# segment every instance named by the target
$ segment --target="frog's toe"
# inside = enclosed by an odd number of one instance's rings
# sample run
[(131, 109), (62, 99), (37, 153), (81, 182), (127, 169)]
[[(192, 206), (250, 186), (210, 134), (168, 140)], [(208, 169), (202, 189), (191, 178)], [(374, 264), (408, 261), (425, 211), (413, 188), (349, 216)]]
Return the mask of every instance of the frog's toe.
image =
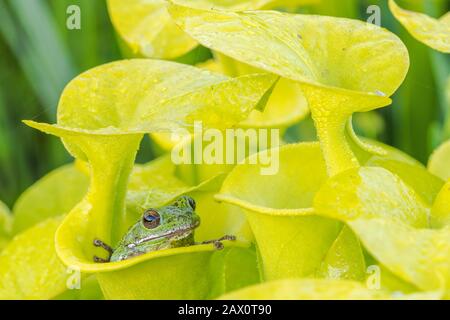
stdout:
[(226, 235), (224, 236), (218, 240), (224, 241), (222, 240), (226, 240), (235, 241), (236, 240), (236, 236), (232, 235)]
[(109, 262), (109, 260), (101, 258), (97, 256), (94, 256), (93, 259), (94, 262), (99, 263), (105, 263)]
[(224, 247), (223, 243), (219, 241), (215, 241), (213, 242), (215, 249), (220, 250), (222, 250)]
[(93, 245), (96, 247), (100, 247), (104, 249), (110, 253), (111, 254), (114, 252), (113, 248), (102, 241), (103, 240), (96, 239), (93, 240)]

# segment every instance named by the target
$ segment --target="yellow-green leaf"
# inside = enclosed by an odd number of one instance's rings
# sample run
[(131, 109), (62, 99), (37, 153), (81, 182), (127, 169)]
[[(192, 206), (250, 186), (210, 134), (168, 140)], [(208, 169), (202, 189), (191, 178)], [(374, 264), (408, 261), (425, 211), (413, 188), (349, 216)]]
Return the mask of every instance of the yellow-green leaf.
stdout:
[(435, 226), (441, 226), (450, 225), (450, 168), (450, 141), (447, 141), (436, 150), (431, 156), (428, 165), (429, 170), (436, 175), (441, 177), (447, 181), (447, 182), (442, 188), (436, 198), (432, 210), (432, 215), (434, 222)]
[[(210, 298), (210, 294), (216, 292), (217, 288), (213, 286), (216, 279), (215, 274), (208, 274), (215, 254), (227, 254), (228, 250), (238, 249), (225, 242), (226, 247), (223, 252), (218, 252), (210, 245), (201, 245), (156, 251), (124, 261), (97, 265), (97, 271), (102, 271), (96, 275), (107, 299), (202, 299)], [(228, 266), (238, 273), (240, 261), (233, 258)], [(241, 261), (245, 270), (247, 262)]]
[(435, 227), (439, 227), (446, 226), (450, 225), (450, 205), (449, 201), (450, 197), (450, 180), (445, 184), (437, 196), (432, 208), (432, 225)]
[(25, 230), (39, 222), (51, 217), (61, 216), (69, 212), (83, 197), (87, 191), (89, 178), (86, 175), (78, 170), (72, 163), (59, 168), (51, 172), (42, 178), (26, 190), (15, 203), (13, 211), (14, 215), (13, 232), (16, 234)]
[[(380, 288), (392, 292), (400, 292), (406, 294), (414, 293), (415, 292), (420, 291), (418, 287), (413, 284), (412, 283), (400, 278), (393, 273), (387, 268), (378, 262), (375, 258), (371, 257), (372, 263), (367, 262), (368, 268), (368, 273), (370, 272), (367, 279), (366, 278), (366, 283), (371, 283), (375, 285), (379, 284)], [(375, 278), (369, 278), (373, 276)], [(379, 281), (379, 283), (376, 282)]]
[(419, 196), (396, 176), (383, 168), (375, 168), (364, 167), (347, 171), (332, 178), (320, 189), (314, 200), (314, 207), (317, 212), (327, 217), (332, 217), (346, 222), (358, 236), (363, 244), (376, 259), (398, 277), (415, 285), (422, 290), (448, 290), (450, 282), (450, 233), (448, 227), (440, 230), (428, 229), (433, 222), (429, 208)]
[(255, 251), (249, 248), (234, 248), (216, 253), (212, 258), (210, 264), (209, 273), (213, 286), (210, 291), (209, 298), (215, 298), (225, 293), (245, 287), (260, 282), (259, 272), (256, 261), (257, 260)]
[[(244, 127), (248, 127), (265, 128), (269, 127), (285, 128), (303, 119), (309, 114), (309, 110), (307, 101), (301, 90), (299, 85), (293, 81), (282, 79), (276, 84), (263, 112), (259, 110), (253, 110), (247, 119), (240, 123), (239, 126)], [(248, 74), (262, 72), (260, 70), (220, 54), (215, 54), (215, 60), (207, 61), (207, 64), (203, 64), (207, 69), (225, 74), (234, 77)]]
[(63, 293), (59, 295), (54, 298), (56, 300), (100, 300), (104, 299), (103, 294), (100, 287), (95, 275), (91, 275), (81, 279), (80, 286), (79, 288), (67, 290)]
[(398, 6), (394, 0), (389, 0), (389, 6), (391, 11), (396, 18), (408, 31), (411, 35), (419, 41), (436, 50), (446, 53), (450, 53), (450, 12), (438, 19), (433, 18), (425, 14), (406, 10)]
[(339, 279), (362, 281), (365, 279), (365, 266), (363, 253), (358, 239), (351, 229), (346, 226), (344, 226), (328, 252), (327, 253), (322, 263), (318, 272), (318, 276), (322, 278)]
[(264, 278), (268, 280), (293, 277), (302, 277), (315, 275), (319, 270), (325, 257), (338, 236), (342, 227), (337, 221), (317, 216), (312, 208), (312, 199), (317, 191), (326, 179), (325, 166), (318, 143), (310, 144), (288, 145), (257, 154), (250, 157), (255, 157), (262, 154), (266, 156), (274, 156), (279, 165), (279, 170), (273, 175), (261, 175), (260, 170), (264, 165), (258, 161), (256, 165), (251, 163), (237, 165), (226, 178), (217, 199), (237, 206), (243, 209), (249, 222), (257, 243), (261, 258), (261, 266)]
[(203, 121), (205, 126), (217, 128), (226, 128), (246, 118), (248, 114), (258, 103), (263, 96), (274, 84), (276, 77), (268, 74), (248, 75), (234, 79), (190, 66), (166, 61), (141, 59), (119, 61), (99, 66), (82, 73), (69, 83), (63, 91), (58, 108), (58, 125), (63, 128), (68, 128), (75, 132), (105, 134), (144, 133), (168, 130), (192, 126), (193, 121)]
[(353, 151), (356, 155), (360, 163), (367, 166), (382, 167), (397, 175), (405, 183), (409, 186), (430, 206), (433, 204), (444, 183), (444, 181), (430, 173), (421, 163), (403, 152), (390, 146), (381, 143), (373, 140), (362, 138), (361, 142), (364, 143), (364, 148), (354, 142), (360, 141), (359, 137), (354, 139), (349, 139)]
[(428, 164), (428, 168), (430, 172), (437, 176), (446, 181), (446, 180), (450, 179), (450, 140), (441, 145), (440, 147), (436, 149), (430, 157)]
[(314, 200), (314, 207), (317, 212), (325, 216), (348, 222), (359, 219), (367, 219), (376, 217), (395, 218), (415, 227), (425, 227), (429, 226), (429, 208), (419, 196), (398, 177), (384, 168), (376, 167), (361, 167), (363, 168), (349, 170), (327, 181), (321, 188)]
[(406, 162), (393, 159), (389, 159), (377, 157), (374, 157), (365, 163), (366, 166), (382, 167), (397, 175), (404, 183), (413, 188), (416, 193), (425, 201), (428, 206), (432, 205), (441, 189), (444, 183), (444, 181), (430, 173), (422, 164), (416, 163), (404, 163)]
[(197, 210), (202, 219), (201, 226), (196, 233), (196, 238), (199, 240), (205, 240), (214, 239), (222, 236), (225, 234), (235, 235), (240, 241), (249, 241), (253, 240), (253, 234), (249, 226), (247, 219), (241, 209), (226, 203), (220, 203), (215, 200), (214, 196), (220, 188), (219, 187), (213, 191), (201, 191), (201, 189), (195, 190), (190, 194), (197, 200)]
[(61, 217), (48, 219), (44, 221), (16, 236), (0, 254), (0, 299), (49, 299), (54, 297), (63, 292), (67, 289), (66, 283), (68, 276), (67, 269), (60, 261), (56, 254), (54, 246), (54, 234), (61, 221)]
[(426, 229), (418, 229), (404, 223), (395, 220), (387, 219), (375, 219), (357, 219), (351, 223), (351, 227), (359, 236), (363, 244), (374, 256), (394, 273), (401, 278), (414, 284), (422, 290), (442, 290), (450, 298), (450, 231), (449, 227), (438, 230)]
[(119, 34), (126, 42), (134, 54), (148, 57), (172, 59), (180, 56), (194, 48), (198, 43), (177, 27), (175, 23), (171, 20), (166, 8), (166, 1), (162, 0), (130, 0), (126, 1), (118, 0), (108, 0), (108, 7), (110, 16), (115, 27)]
[(323, 87), (332, 87), (374, 94), (381, 92), (387, 96), (392, 94), (404, 78), (408, 65), (406, 48), (394, 34), (369, 24), (354, 20), (321, 16), (299, 15), (266, 11), (228, 12), (224, 11), (195, 9), (173, 3), (168, 9), (181, 28), (204, 45), (250, 65), (278, 74), (286, 78)]

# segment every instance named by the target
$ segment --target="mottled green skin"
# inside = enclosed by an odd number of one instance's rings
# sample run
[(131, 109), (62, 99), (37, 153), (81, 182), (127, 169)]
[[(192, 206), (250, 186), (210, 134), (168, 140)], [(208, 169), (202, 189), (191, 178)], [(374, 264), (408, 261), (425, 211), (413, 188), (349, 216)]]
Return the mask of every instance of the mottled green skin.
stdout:
[(123, 260), (149, 252), (158, 250), (185, 246), (194, 245), (194, 230), (200, 224), (200, 219), (191, 205), (192, 198), (183, 195), (172, 204), (156, 209), (160, 216), (160, 225), (152, 230), (145, 227), (142, 218), (128, 230), (127, 234), (123, 237), (118, 246), (113, 252), (110, 259), (111, 262)]

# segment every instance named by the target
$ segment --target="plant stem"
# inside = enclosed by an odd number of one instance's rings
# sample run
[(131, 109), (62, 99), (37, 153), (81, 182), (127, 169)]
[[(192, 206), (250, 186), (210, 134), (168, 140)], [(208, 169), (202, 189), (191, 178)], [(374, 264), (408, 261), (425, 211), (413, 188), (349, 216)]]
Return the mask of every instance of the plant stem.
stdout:
[(138, 148), (143, 135), (142, 134), (133, 135), (94, 137), (89, 136), (76, 138), (77, 145), (85, 154), (89, 161), (91, 181), (89, 191), (86, 198), (91, 205), (91, 209), (89, 213), (92, 237), (100, 239), (113, 245), (119, 241), (121, 236), (126, 230), (125, 202), (128, 180), (131, 173)]
[(316, 112), (312, 111), (312, 117), (315, 123), (319, 139), (326, 163), (328, 175), (331, 177), (349, 169), (355, 168), (359, 168), (359, 162), (351, 149), (346, 137), (345, 131), (346, 129), (347, 117), (339, 114), (333, 115), (328, 114), (325, 116)]

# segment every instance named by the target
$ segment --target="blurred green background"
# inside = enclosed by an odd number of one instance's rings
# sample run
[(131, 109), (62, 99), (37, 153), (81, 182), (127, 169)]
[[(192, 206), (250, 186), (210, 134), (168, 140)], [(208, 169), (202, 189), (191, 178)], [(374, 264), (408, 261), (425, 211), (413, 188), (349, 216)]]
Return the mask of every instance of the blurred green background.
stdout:
[[(109, 19), (105, 0), (0, 0), (0, 194), (0, 198), (11, 206), (22, 191), (47, 172), (72, 160), (58, 140), (22, 125), (21, 120), (26, 119), (54, 122), (59, 95), (68, 81), (81, 72), (97, 65), (122, 58), (119, 42)], [(367, 20), (371, 14), (366, 11), (370, 5), (380, 5), (382, 26), (391, 30), (401, 37), (409, 49), (411, 60), (411, 66), (407, 79), (394, 97), (394, 105), (373, 113), (355, 115), (355, 128), (360, 134), (383, 141), (404, 151), (425, 163), (433, 149), (450, 136), (450, 114), (445, 92), (450, 66), (449, 56), (433, 51), (411, 37), (389, 12), (386, 0), (323, 0), (317, 5), (299, 8), (297, 12), (314, 13)], [(450, 0), (405, 0), (397, 2), (403, 7), (438, 17), (449, 10)], [(315, 139), (311, 121), (307, 120), (287, 131), (286, 141), (294, 141)], [(66, 23), (68, 5), (77, 4), (81, 9), (81, 30), (67, 30)], [(193, 63), (206, 58), (204, 49), (183, 58), (183, 62)], [(153, 156), (147, 141), (143, 151), (147, 160)]]

